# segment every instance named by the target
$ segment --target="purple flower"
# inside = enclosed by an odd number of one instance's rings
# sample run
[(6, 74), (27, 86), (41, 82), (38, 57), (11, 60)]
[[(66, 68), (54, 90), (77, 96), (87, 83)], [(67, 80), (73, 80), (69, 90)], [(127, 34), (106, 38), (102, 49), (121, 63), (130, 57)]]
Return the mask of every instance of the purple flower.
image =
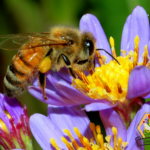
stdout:
[[(92, 133), (90, 129), (88, 127), (90, 123), (90, 122), (84, 111), (81, 111), (81, 107), (80, 106), (66, 107), (53, 107), (50, 105), (48, 105), (48, 114), (49, 115), (45, 116), (41, 114), (35, 114), (31, 116), (29, 122), (31, 130), (35, 138), (42, 148), (42, 149), (47, 150), (52, 149), (52, 145), (50, 143), (50, 138), (54, 138), (61, 148), (62, 149), (66, 149), (66, 147), (62, 141), (61, 142), (61, 137), (64, 136), (66, 137), (66, 135), (67, 134), (63, 133), (63, 129), (69, 129), (74, 138), (77, 139), (77, 137), (74, 132), (73, 129), (73, 127), (77, 127), (81, 133), (85, 133), (84, 134), (88, 139), (92, 138)], [(79, 142), (79, 140), (76, 141)]]
[[(112, 109), (104, 110), (100, 112), (100, 116), (102, 119), (106, 132), (107, 138), (106, 136), (107, 143), (104, 144), (104, 143), (101, 132), (100, 126), (96, 126), (92, 123), (90, 123), (89, 119), (81, 108), (80, 106), (63, 107), (59, 107), (48, 105), (48, 114), (49, 115), (45, 116), (41, 114), (35, 114), (31, 116), (29, 122), (31, 130), (35, 138), (40, 145), (42, 149), (46, 150), (50, 150), (57, 147), (64, 150), (68, 149), (68, 142), (71, 142), (70, 146), (72, 145), (77, 149), (80, 147), (86, 147), (86, 149), (89, 145), (91, 148), (91, 143), (100, 147), (104, 146), (105, 147), (110, 148), (114, 148), (115, 143), (113, 139), (117, 139), (116, 148), (120, 143), (120, 148), (122, 144), (122, 146), (126, 147), (126, 150), (130, 150), (134, 149), (138, 150), (143, 148), (136, 145), (135, 137), (139, 136), (135, 128), (138, 122), (145, 111), (149, 111), (150, 107), (149, 105), (150, 103), (145, 103), (142, 107), (138, 112), (127, 131), (126, 128), (120, 116)], [(77, 144), (74, 143), (76, 142)]]
[(0, 147), (1, 147), (8, 150), (15, 149), (19, 150), (20, 149), (27, 149), (31, 150), (33, 149), (32, 146), (31, 136), (29, 126), (29, 119), (27, 114), (27, 110), (26, 106), (24, 107), (21, 106), (20, 102), (18, 102), (16, 98), (11, 99), (2, 94), (0, 94), (0, 138)]
[[(97, 57), (96, 60), (96, 66), (95, 70), (92, 75), (85, 76), (83, 73), (79, 74), (79, 79), (72, 80), (72, 78), (69, 74), (66, 68), (61, 69), (58, 73), (51, 70), (47, 75), (47, 85), (45, 90), (46, 94), (49, 99), (45, 100), (36, 80), (33, 86), (28, 87), (28, 91), (36, 98), (45, 103), (60, 106), (68, 106), (80, 104), (85, 104), (85, 111), (91, 111), (104, 110), (110, 107), (115, 108), (119, 112), (126, 115), (122, 117), (129, 125), (132, 119), (133, 118), (127, 116), (126, 112), (130, 112), (128, 113), (131, 114), (133, 105), (134, 103), (142, 105), (142, 99), (137, 97), (149, 98), (150, 93), (150, 68), (150, 62), (148, 56), (150, 54), (149, 47), (149, 22), (147, 14), (145, 10), (141, 6), (137, 6), (133, 11), (131, 15), (129, 15), (124, 26), (122, 35), (121, 46), (121, 55), (117, 58), (114, 45), (114, 40), (111, 36), (110, 41), (111, 49), (110, 47), (105, 34), (99, 22), (96, 17), (90, 14), (87, 14), (82, 17), (80, 21), (80, 28), (81, 32), (91, 32), (94, 36), (97, 42), (97, 48), (104, 49), (111, 53), (113, 57), (117, 59), (120, 64), (118, 64), (116, 60), (112, 60), (110, 56), (103, 51), (100, 51), (100, 53), (96, 52)], [(127, 117), (130, 120), (126, 120)], [(100, 58), (99, 53), (101, 56)]]

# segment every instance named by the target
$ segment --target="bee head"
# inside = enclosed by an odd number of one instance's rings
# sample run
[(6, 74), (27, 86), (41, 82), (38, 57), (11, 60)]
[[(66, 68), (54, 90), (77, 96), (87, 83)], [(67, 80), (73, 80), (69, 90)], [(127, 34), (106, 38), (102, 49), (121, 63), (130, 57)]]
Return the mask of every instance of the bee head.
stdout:
[(82, 50), (78, 53), (80, 53), (79, 56), (80, 54), (80, 59), (79, 59), (74, 62), (78, 67), (78, 69), (82, 71), (83, 70), (88, 70), (92, 68), (93, 66), (93, 60), (95, 55), (96, 45), (96, 41), (92, 34), (88, 32), (84, 32), (83, 34), (82, 32), (81, 44)]

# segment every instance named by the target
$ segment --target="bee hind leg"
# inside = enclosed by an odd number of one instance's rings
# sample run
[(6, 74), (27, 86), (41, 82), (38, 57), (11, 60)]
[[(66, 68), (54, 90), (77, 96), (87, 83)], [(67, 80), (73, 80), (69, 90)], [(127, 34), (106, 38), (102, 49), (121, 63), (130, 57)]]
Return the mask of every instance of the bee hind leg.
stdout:
[(45, 92), (46, 81), (46, 77), (44, 73), (39, 72), (38, 75), (39, 85), (42, 91), (43, 95), (46, 101), (48, 99)]
[(48, 99), (45, 92), (46, 80), (45, 73), (50, 70), (51, 66), (51, 62), (50, 55), (53, 49), (50, 49), (47, 54), (46, 54), (44, 58), (38, 67), (38, 71), (39, 71), (38, 75), (39, 85), (43, 93), (43, 95), (46, 101)]
[(76, 78), (76, 75), (74, 71), (71, 66), (71, 63), (67, 56), (63, 54), (61, 54), (62, 57), (64, 61), (67, 66), (69, 72), (73, 78)]

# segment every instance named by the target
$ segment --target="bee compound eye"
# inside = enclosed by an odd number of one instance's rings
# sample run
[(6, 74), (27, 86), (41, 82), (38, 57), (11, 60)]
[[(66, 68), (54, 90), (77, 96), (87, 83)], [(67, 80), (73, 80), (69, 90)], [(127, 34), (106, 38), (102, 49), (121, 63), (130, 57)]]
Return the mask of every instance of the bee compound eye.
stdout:
[(92, 41), (90, 40), (86, 40), (85, 43), (85, 47), (89, 56), (93, 54), (94, 50), (94, 45)]

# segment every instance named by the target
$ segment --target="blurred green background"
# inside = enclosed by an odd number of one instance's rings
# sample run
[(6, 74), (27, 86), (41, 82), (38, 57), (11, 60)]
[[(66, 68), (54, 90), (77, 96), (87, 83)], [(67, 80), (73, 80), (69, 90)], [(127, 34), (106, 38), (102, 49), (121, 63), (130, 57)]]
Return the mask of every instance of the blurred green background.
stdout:
[[(0, 0), (0, 35), (20, 33), (35, 32), (39, 32), (48, 31), (51, 26), (56, 25), (68, 25), (78, 27), (80, 18), (86, 13), (91, 13), (95, 15), (99, 19), (107, 37), (113, 36), (115, 40), (115, 45), (118, 55), (119, 55), (121, 37), (123, 26), (127, 17), (132, 11), (135, 6), (140, 5), (144, 7), (148, 14), (150, 14), (150, 0), (111, 0), (113, 1), (107, 0), (66, 0)], [(24, 95), (19, 98), (22, 103), (27, 105), (28, 109), (28, 114), (31, 115), (34, 113), (38, 113), (47, 114), (47, 105), (37, 100), (30, 95), (27, 91)], [(8, 51), (0, 50), (0, 84), (1, 84), (0, 88), (0, 92), (2, 92), (3, 84), (3, 78), (5, 74), (6, 69), (16, 51)], [(34, 150), (41, 150), (41, 148), (33, 138)]]

